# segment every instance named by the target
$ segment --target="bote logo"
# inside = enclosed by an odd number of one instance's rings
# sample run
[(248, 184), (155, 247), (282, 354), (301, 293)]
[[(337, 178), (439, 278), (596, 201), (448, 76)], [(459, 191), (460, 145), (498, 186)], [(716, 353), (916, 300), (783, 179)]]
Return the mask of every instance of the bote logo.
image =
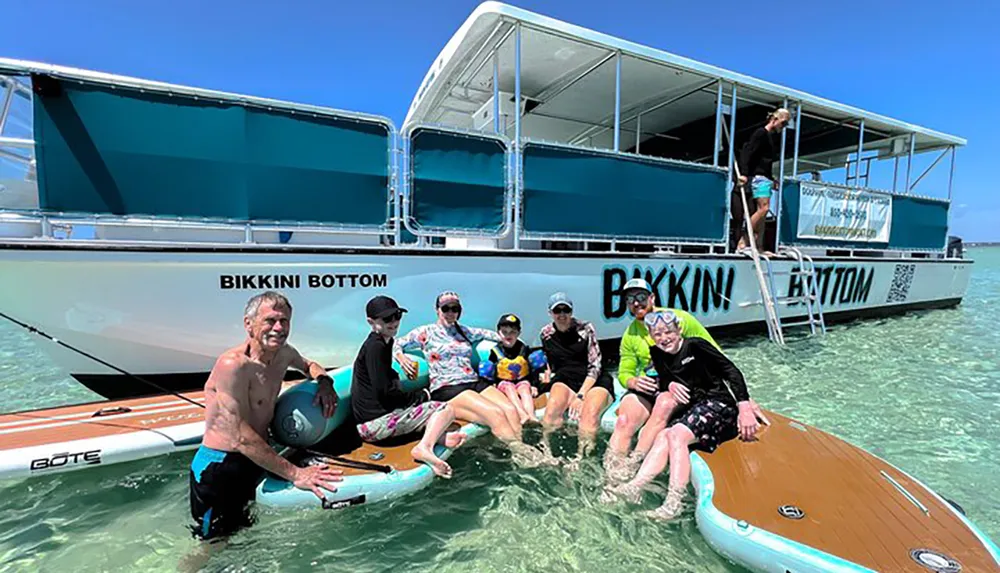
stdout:
[(38, 471), (57, 468), (69, 465), (83, 464), (88, 465), (101, 464), (100, 449), (90, 451), (71, 453), (62, 453), (56, 454), (50, 457), (39, 458), (31, 461), (30, 466), (30, 471)]

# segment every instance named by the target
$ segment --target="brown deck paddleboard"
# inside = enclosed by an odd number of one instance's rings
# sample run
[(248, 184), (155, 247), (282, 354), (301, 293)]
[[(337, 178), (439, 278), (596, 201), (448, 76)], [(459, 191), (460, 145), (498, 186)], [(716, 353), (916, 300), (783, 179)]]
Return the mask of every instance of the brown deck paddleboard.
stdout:
[(772, 425), (763, 430), (758, 441), (747, 443), (735, 439), (723, 444), (712, 454), (697, 453), (707, 464), (714, 479), (713, 505), (723, 514), (780, 537), (876, 571), (910, 572), (949, 571), (947, 562), (960, 564), (961, 571), (1000, 572), (1000, 567), (981, 538), (949, 504), (903, 472), (879, 458), (832, 435), (786, 417), (768, 412)]

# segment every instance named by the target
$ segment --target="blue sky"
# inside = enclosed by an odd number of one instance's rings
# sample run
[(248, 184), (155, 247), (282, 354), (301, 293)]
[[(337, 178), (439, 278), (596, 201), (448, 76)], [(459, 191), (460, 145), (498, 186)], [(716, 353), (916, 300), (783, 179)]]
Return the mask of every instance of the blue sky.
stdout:
[[(959, 0), (950, 2), (874, 0), (844, 0), (833, 5), (823, 2), (629, 2), (517, 0), (513, 4), (569, 22), (968, 139), (969, 145), (958, 152), (951, 231), (968, 240), (1000, 240), (1000, 179), (992, 169), (1000, 153), (1000, 33), (1000, 10), (987, 1)], [(458, 0), (348, 2), (292, 0), (280, 3), (251, 0), (173, 0), (166, 2), (123, 0), (6, 0), (1, 12), (5, 26), (0, 36), (0, 56), (48, 62), (164, 81), (381, 114), (400, 124), (423, 75), (447, 40), (478, 3)], [(945, 164), (916, 191), (942, 197), (947, 179)]]

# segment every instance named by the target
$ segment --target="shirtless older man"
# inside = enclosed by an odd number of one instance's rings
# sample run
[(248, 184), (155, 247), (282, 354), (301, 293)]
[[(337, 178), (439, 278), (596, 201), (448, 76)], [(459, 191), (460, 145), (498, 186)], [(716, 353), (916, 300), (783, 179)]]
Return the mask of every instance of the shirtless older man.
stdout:
[(193, 530), (196, 536), (205, 539), (227, 536), (254, 522), (249, 506), (255, 495), (256, 486), (267, 470), (292, 482), (298, 488), (311, 491), (323, 499), (322, 489), (337, 491), (332, 483), (342, 480), (341, 471), (322, 466), (297, 467), (278, 455), (265, 439), (282, 381), (288, 368), (299, 369), (321, 385), (316, 400), (328, 418), (335, 412), (337, 401), (331, 379), (322, 366), (303, 357), (288, 343), (292, 306), (282, 294), (269, 291), (253, 296), (246, 305), (244, 323), (248, 337), (243, 343), (224, 352), (218, 359), (205, 386), (206, 414), (206, 430), (203, 441), (192, 462), (190, 474), (190, 496), (191, 512), (196, 524)]

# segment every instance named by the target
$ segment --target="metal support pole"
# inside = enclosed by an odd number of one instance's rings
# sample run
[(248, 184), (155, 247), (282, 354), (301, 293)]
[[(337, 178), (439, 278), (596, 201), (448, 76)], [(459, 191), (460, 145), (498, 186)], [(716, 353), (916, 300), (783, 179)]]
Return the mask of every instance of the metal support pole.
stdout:
[(912, 133), (910, 139), (910, 147), (908, 157), (906, 174), (904, 192), (908, 194), (910, 189), (910, 183), (911, 173), (913, 158), (915, 150), (915, 133)]
[(860, 188), (860, 175), (862, 154), (863, 150), (864, 134), (865, 123), (864, 119), (861, 119), (859, 130), (859, 136), (856, 161), (855, 178), (855, 188)]
[(955, 169), (955, 163), (957, 148), (957, 146), (952, 146), (951, 151), (951, 157), (949, 177), (948, 188), (948, 198), (950, 202), (952, 195), (952, 191), (953, 181)]
[(642, 113), (640, 112), (636, 118), (636, 134), (635, 153), (639, 155), (641, 140), (641, 117)]
[(492, 54), (493, 66), (493, 98), (494, 132), (498, 134), (500, 133), (500, 104), (499, 100), (500, 96), (499, 83), (499, 60), (498, 47), (494, 47)]
[(615, 53), (615, 97), (614, 120), (614, 135), (613, 139), (614, 143), (613, 147), (615, 152), (620, 152), (620, 129), (621, 77), (621, 66), (622, 60), (621, 51)]
[(14, 95), (15, 85), (14, 86), (15, 80), (10, 79), (3, 82), (6, 88), (2, 104), (0, 107), (0, 136), (2, 136), (12, 103)]
[(717, 89), (717, 101), (716, 112), (715, 133), (713, 151), (713, 167), (718, 167), (719, 163), (719, 152), (721, 147), (722, 127), (722, 106), (723, 90), (722, 81), (719, 79)]
[[(735, 82), (732, 87), (731, 94), (730, 124), (729, 135), (728, 163), (727, 163), (730, 173), (733, 173), (734, 157), (736, 120), (737, 100), (737, 87)], [(752, 179), (751, 175), (747, 174), (743, 174), (749, 179)]]
[[(787, 129), (782, 129), (782, 133), (780, 149), (779, 175), (778, 188), (778, 196), (780, 201), (781, 194), (783, 187), (783, 183), (785, 170), (784, 165), (786, 153)], [(788, 104), (788, 100), (786, 97), (783, 101), (783, 108), (787, 110)]]
[(893, 180), (892, 183), (892, 192), (896, 193), (898, 176), (899, 162), (899, 158), (898, 156), (894, 158)]
[(513, 245), (515, 250), (520, 248), (520, 237), (521, 215), (520, 211), (521, 197), (521, 81), (521, 49), (522, 31), (521, 22), (515, 23), (515, 42), (514, 46), (515, 82), (514, 106), (515, 122), (515, 136), (513, 146), (514, 154), (514, 173), (515, 177)]
[[(783, 187), (785, 171), (786, 146), (787, 138), (787, 125), (782, 131), (780, 154), (779, 173), (777, 195), (777, 205), (771, 206), (775, 214), (776, 219), (780, 229), (780, 222), (782, 214), (781, 208), (783, 200)], [(777, 252), (780, 241), (780, 237), (775, 237), (775, 251)], [(788, 100), (786, 96), (783, 102), (783, 108), (788, 110)]]
[(910, 188), (911, 190), (916, 187), (919, 183), (929, 172), (933, 170), (949, 151), (949, 149), (945, 149), (932, 163), (932, 164), (923, 171), (920, 176), (919, 175)]
[(798, 176), (798, 166), (801, 125), (802, 109), (802, 105), (801, 101), (796, 104), (796, 112), (795, 131), (793, 156), (792, 177), (795, 178)]

